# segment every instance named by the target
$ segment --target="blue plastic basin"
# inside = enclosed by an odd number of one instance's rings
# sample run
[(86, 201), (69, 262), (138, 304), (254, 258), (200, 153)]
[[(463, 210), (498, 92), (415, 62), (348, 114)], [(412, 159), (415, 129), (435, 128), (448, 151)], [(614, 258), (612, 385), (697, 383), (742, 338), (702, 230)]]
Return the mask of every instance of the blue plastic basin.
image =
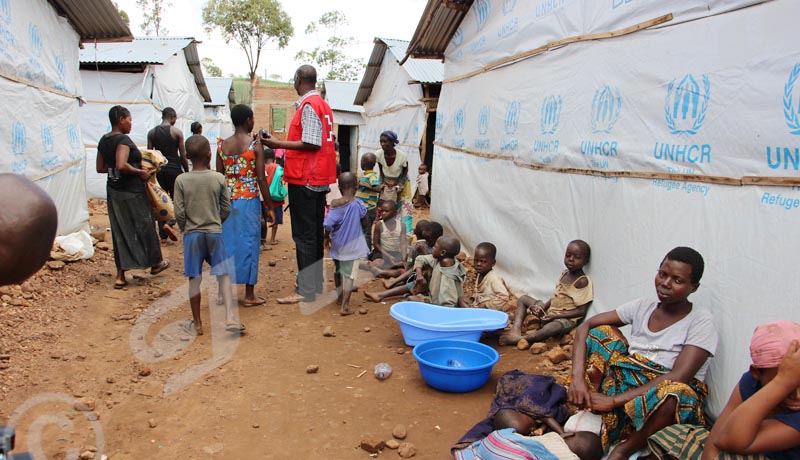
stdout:
[(508, 322), (508, 315), (504, 312), (485, 309), (444, 307), (418, 302), (405, 301), (394, 304), (390, 309), (390, 315), (398, 321), (406, 344), (410, 346), (414, 346), (424, 341), (438, 339), (453, 339), (478, 342), (483, 331), (490, 331), (505, 328)]
[(499, 359), (499, 354), (493, 348), (479, 342), (460, 340), (446, 340), (432, 340), (420, 343), (413, 349), (413, 356), (417, 360), (422, 377), (428, 385), (440, 390), (459, 393), (473, 391), (483, 386), (488, 380), (491, 375), (492, 369)]

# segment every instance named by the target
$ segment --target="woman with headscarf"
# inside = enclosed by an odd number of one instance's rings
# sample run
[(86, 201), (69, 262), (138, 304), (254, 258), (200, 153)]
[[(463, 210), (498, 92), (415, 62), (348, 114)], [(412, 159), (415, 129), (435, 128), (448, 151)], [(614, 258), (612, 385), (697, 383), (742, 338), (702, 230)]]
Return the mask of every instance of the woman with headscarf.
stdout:
[[(262, 202), (259, 198), (259, 189), (264, 200), (263, 205), (268, 211), (268, 221), (274, 221), (273, 205), (265, 176), (264, 153), (262, 144), (250, 136), (254, 126), (253, 111), (248, 105), (238, 104), (231, 111), (231, 117), (235, 130), (234, 134), (220, 143), (218, 147), (216, 169), (226, 177), (231, 200), (231, 213), (223, 224), (223, 240), (227, 253), (232, 256), (234, 265), (233, 282), (237, 284), (245, 284), (245, 297), (242, 301), (243, 306), (255, 306), (264, 304), (266, 299), (254, 295), (254, 287), (257, 281), (260, 249), (261, 215)], [(218, 302), (224, 297), (220, 294)]]
[(388, 130), (381, 133), (380, 138), (381, 150), (375, 152), (378, 167), (380, 172), (382, 189), (380, 200), (396, 200), (398, 213), (402, 222), (404, 223), (406, 232), (412, 231), (412, 193), (408, 176), (408, 160), (406, 154), (396, 149), (396, 146), (399, 142), (397, 134), (392, 131)]
[(97, 146), (96, 172), (107, 175), (107, 204), (113, 244), (113, 251), (117, 273), (114, 287), (119, 290), (127, 285), (125, 270), (150, 268), (150, 273), (154, 275), (160, 273), (170, 266), (169, 260), (163, 259), (154, 223), (153, 212), (147, 194), (145, 183), (154, 172), (142, 169), (142, 155), (134, 142), (128, 136), (132, 128), (132, 116), (127, 108), (118, 105), (110, 108), (109, 115), (111, 131), (102, 136)]

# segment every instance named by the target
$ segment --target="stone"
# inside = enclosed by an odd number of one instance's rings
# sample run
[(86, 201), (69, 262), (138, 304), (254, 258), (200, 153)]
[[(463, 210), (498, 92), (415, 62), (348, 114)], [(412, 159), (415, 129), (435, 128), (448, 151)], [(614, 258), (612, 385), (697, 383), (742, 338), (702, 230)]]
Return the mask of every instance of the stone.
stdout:
[(107, 377), (106, 380), (107, 383), (111, 384), (115, 383), (115, 379), (112, 377)]
[(416, 455), (417, 451), (416, 446), (409, 442), (405, 442), (399, 445), (398, 451), (398, 455), (402, 458), (410, 458)]
[(155, 419), (152, 419), (152, 418), (148, 420), (148, 424), (150, 428), (154, 428), (158, 426), (158, 424)]
[(406, 350), (403, 348), (398, 348), (397, 350), (396, 348), (396, 353), (399, 354), (405, 354)]
[(100, 415), (98, 413), (94, 412), (89, 412), (86, 417), (88, 421), (97, 421), (100, 419)]
[(398, 441), (394, 439), (389, 440), (385, 442), (385, 447), (390, 448), (388, 449), (396, 450), (401, 445)]
[(91, 232), (91, 236), (96, 240), (99, 242), (104, 242), (105, 240), (105, 236), (106, 232), (103, 230), (96, 230)]
[(96, 244), (96, 248), (99, 250), (104, 251), (109, 251), (111, 250), (111, 246), (109, 243), (102, 241), (104, 242), (99, 242)]
[(146, 377), (152, 374), (152, 370), (148, 367), (145, 367), (139, 371), (138, 375), (142, 377)]
[(360, 308), (359, 310), (358, 308), (358, 313), (362, 315), (366, 315), (368, 313), (368, 309), (366, 308)]
[(8, 302), (12, 299), (9, 295), (5, 294), (4, 293), (1, 297), (0, 295), (0, 300), (2, 300), (4, 302)]
[(336, 334), (332, 326), (327, 326), (324, 328), (323, 335), (325, 337), (334, 337), (337, 335)]
[(25, 293), (33, 293), (36, 291), (35, 290), (32, 285), (28, 282), (26, 282), (21, 285), (21, 290)]
[(520, 350), (524, 350), (528, 349), (530, 345), (528, 341), (527, 340), (523, 338), (524, 339), (520, 339), (517, 344), (517, 348)]
[(365, 327), (364, 326), (363, 330), (366, 334), (367, 333), (371, 331), (370, 327)]
[(96, 407), (96, 401), (91, 398), (80, 398), (75, 403), (73, 408), (77, 411), (94, 411)]
[(319, 366), (317, 365), (308, 365), (306, 368), (306, 373), (310, 374), (314, 374), (318, 372), (319, 370)]
[(94, 459), (95, 457), (95, 453), (87, 450), (80, 454), (79, 458), (82, 460), (87, 460)]
[(61, 270), (65, 267), (65, 263), (63, 261), (51, 260), (53, 261), (48, 261), (46, 264), (49, 269), (56, 271)]
[(393, 437), (401, 440), (406, 438), (407, 434), (407, 430), (406, 426), (402, 424), (397, 424), (394, 428), (392, 432)]
[(360, 447), (364, 450), (370, 453), (378, 453), (385, 447), (385, 443), (381, 440), (369, 439), (362, 439), (360, 443)]
[(566, 360), (570, 359), (570, 355), (566, 353), (563, 349), (559, 347), (555, 347), (546, 354), (547, 358), (554, 364), (558, 364)]
[(16, 306), (23, 306), (23, 300), (15, 297), (16, 298), (12, 298), (8, 301), (9, 305)]
[(271, 267), (275, 267), (277, 264), (277, 262), (273, 260), (272, 260), (268, 262), (268, 265)]
[(547, 344), (542, 342), (537, 342), (533, 344), (532, 344), (530, 348), (531, 355), (532, 354), (541, 354), (546, 351), (547, 347)]
[(257, 423), (253, 423), (252, 426), (255, 430), (256, 429), (260, 428), (260, 424)]
[(574, 340), (573, 336), (572, 336), (568, 334), (562, 337), (559, 343), (559, 344), (563, 346), (572, 344)]

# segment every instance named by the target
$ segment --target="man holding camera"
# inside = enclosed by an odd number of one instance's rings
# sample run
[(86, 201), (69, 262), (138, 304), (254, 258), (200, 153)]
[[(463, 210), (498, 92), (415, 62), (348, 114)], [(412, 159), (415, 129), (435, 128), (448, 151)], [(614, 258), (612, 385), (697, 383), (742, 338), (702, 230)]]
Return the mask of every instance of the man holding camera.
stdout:
[(278, 303), (312, 302), (322, 292), (323, 284), (324, 231), (323, 224), (326, 199), (330, 184), (336, 182), (336, 161), (334, 145), (333, 116), (331, 109), (316, 90), (316, 69), (309, 65), (303, 65), (297, 69), (294, 79), (294, 86), (300, 98), (295, 104), (297, 109), (290, 125), (286, 141), (281, 141), (262, 134), (261, 143), (273, 149), (286, 148), (284, 171), (284, 179), (287, 183), (293, 239), (295, 243), (298, 268), (297, 287), (294, 294), (278, 299)]

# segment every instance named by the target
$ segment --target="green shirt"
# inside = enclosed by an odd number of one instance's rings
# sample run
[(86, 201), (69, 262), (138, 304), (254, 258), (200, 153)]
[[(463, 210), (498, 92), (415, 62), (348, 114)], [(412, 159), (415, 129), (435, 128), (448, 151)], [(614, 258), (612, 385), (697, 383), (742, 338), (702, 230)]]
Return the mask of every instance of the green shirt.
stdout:
[(222, 222), (229, 216), (231, 209), (231, 204), (225, 178), (222, 174), (212, 170), (203, 170), (201, 171), (192, 171), (179, 175), (175, 181), (174, 200), (174, 207), (176, 219), (179, 226), (184, 233), (200, 232), (205, 233), (222, 233)]
[(380, 194), (380, 192), (371, 190), (365, 186), (373, 186), (371, 187), (379, 186), (381, 183), (376, 170), (366, 170), (363, 175), (359, 180), (358, 189), (357, 187), (356, 197), (362, 201), (366, 207), (368, 211), (376, 208)]

